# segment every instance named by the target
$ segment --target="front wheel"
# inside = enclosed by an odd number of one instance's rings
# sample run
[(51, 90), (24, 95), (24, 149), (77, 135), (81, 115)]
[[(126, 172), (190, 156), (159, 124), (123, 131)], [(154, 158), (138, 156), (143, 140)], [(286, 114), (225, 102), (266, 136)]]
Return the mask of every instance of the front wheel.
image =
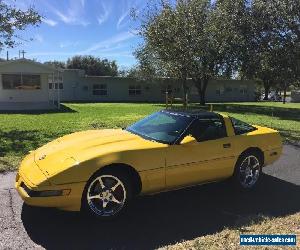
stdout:
[(249, 152), (251, 153), (247, 153), (240, 156), (236, 164), (233, 178), (237, 186), (242, 189), (246, 190), (250, 190), (255, 188), (258, 184), (261, 177), (262, 169), (262, 161), (258, 154), (254, 153)]
[(93, 176), (88, 182), (85, 188), (82, 199), (82, 205), (83, 211), (100, 219), (111, 219), (117, 217), (126, 208), (129, 201), (132, 195), (130, 182), (126, 175), (122, 174), (122, 172), (114, 171), (107, 171), (104, 173), (100, 173)]

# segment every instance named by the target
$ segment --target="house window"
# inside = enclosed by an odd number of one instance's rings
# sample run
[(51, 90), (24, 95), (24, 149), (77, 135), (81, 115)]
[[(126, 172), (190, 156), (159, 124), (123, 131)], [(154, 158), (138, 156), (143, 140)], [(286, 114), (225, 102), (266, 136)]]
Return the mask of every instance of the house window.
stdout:
[(4, 74), (3, 73), (2, 78), (3, 89), (26, 89), (24, 90), (30, 89), (28, 90), (37, 89), (41, 89), (41, 79), (40, 75), (26, 74)]
[(220, 96), (223, 95), (224, 95), (225, 88), (223, 87), (225, 86), (218, 86), (216, 90), (216, 94)]
[(49, 89), (56, 89), (57, 90), (59, 88), (61, 90), (64, 88), (63, 83), (49, 83)]
[(141, 86), (139, 85), (129, 85), (129, 90), (128, 88), (129, 94), (130, 96), (134, 96), (141, 95)]
[(225, 87), (225, 92), (232, 92), (232, 87), (228, 86)]
[(240, 93), (244, 95), (246, 95), (248, 93), (247, 86), (245, 85), (240, 85)]
[(94, 84), (93, 87), (93, 95), (95, 95), (106, 96), (107, 94), (107, 85), (105, 84)]
[(58, 87), (61, 91), (63, 88), (63, 83), (55, 83), (55, 89), (58, 89)]

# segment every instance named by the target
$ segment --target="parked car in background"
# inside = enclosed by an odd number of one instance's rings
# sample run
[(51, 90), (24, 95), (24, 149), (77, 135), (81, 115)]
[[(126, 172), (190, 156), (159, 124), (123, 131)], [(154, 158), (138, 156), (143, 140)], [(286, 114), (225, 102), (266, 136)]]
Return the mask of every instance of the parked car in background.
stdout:
[(280, 94), (276, 91), (271, 91), (268, 96), (268, 99), (272, 101), (282, 101), (282, 99), (281, 95), (278, 95)]
[[(276, 91), (270, 91), (270, 93), (268, 95), (268, 100), (273, 101), (282, 101), (282, 98), (280, 94)], [(264, 100), (265, 96), (265, 93), (261, 93), (260, 100)]]

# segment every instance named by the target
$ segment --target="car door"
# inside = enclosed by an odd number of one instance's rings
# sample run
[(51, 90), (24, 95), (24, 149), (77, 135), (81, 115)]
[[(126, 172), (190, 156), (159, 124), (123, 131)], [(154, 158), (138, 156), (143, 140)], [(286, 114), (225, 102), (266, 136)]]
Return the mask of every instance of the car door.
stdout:
[(226, 128), (222, 117), (219, 118), (207, 119), (206, 120), (196, 119), (186, 134), (191, 136), (196, 139), (186, 143), (175, 145), (171, 145), (167, 148), (166, 159), (166, 188), (171, 189), (184, 186), (192, 185), (204, 182), (208, 182), (229, 177), (232, 173), (235, 162), (234, 151), (234, 145), (232, 145), (232, 137), (227, 136)]

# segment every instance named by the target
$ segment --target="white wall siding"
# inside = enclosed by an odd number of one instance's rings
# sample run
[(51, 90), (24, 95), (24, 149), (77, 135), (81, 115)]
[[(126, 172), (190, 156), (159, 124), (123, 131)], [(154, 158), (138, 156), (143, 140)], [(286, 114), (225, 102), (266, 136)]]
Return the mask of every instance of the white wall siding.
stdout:
[[(173, 95), (175, 97), (182, 97), (182, 87), (180, 81), (171, 78), (159, 79), (148, 81), (143, 81), (130, 78), (113, 77), (81, 76), (75, 71), (70, 71), (68, 70), (63, 73), (64, 77), (64, 89), (61, 93), (61, 99), (64, 101), (77, 101), (112, 102), (165, 102), (165, 90), (168, 85), (173, 86)], [(255, 101), (254, 97), (255, 83), (251, 81), (225, 80), (213, 80), (209, 82), (206, 94), (206, 100), (209, 102), (222, 102), (245, 101)], [(189, 80), (188, 82), (189, 88), (189, 99), (193, 102), (199, 102), (199, 97), (198, 92), (193, 81)], [(107, 88), (107, 96), (93, 95), (93, 84), (106, 84)], [(135, 96), (129, 95), (129, 85), (141, 85), (141, 94)], [(218, 94), (217, 90), (224, 88), (222, 93)], [(177, 92), (174, 91), (177, 88)]]
[[(54, 108), (52, 100), (68, 101), (99, 102), (165, 102), (165, 91), (168, 85), (172, 86), (173, 92), (170, 96), (177, 97), (182, 97), (183, 93), (182, 89), (182, 85), (179, 80), (168, 78), (141, 81), (133, 78), (86, 76), (83, 70), (65, 70), (62, 72), (63, 76), (63, 89), (49, 89), (48, 78), (49, 74), (57, 73), (57, 70), (39, 63), (24, 59), (5, 62), (0, 62), (0, 110), (25, 109), (45, 109), (45, 107)], [(255, 83), (251, 81), (223, 80), (213, 80), (209, 82), (206, 93), (206, 102), (212, 102), (255, 101)], [(2, 78), (2, 74), (37, 74), (41, 76), (41, 89), (3, 89)], [(189, 100), (192, 102), (199, 102), (199, 96), (193, 80), (188, 80), (189, 92)], [(133, 96), (129, 94), (129, 85), (140, 86), (140, 90), (135, 88), (135, 93), (141, 93)], [(93, 85), (98, 85), (97, 94), (108, 93), (105, 95), (93, 95)], [(58, 91), (61, 95), (58, 99)], [(106, 90), (102, 88), (106, 85)]]
[[(39, 63), (24, 59), (12, 61), (4, 62), (0, 62), (0, 110), (13, 110), (36, 109), (42, 109), (53, 108), (53, 105), (49, 104), (49, 94), (48, 79), (48, 75), (56, 71), (49, 67)], [(40, 75), (41, 84), (40, 89), (3, 89), (2, 74), (27, 74)]]

